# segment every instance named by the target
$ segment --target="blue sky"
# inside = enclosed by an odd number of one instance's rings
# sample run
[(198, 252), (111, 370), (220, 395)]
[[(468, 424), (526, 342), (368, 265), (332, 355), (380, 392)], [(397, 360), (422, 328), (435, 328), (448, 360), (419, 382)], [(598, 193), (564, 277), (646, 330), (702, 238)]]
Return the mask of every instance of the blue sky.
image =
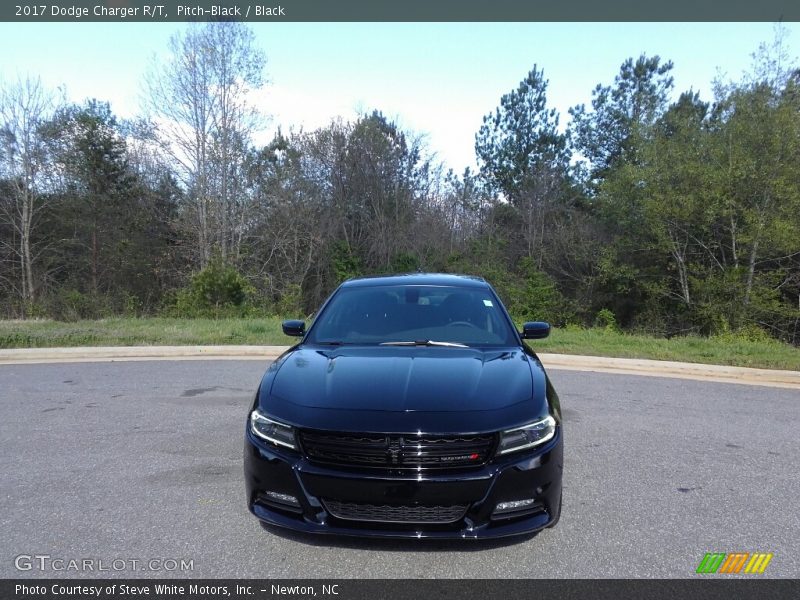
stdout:
[[(320, 127), (336, 116), (351, 120), (360, 112), (378, 108), (407, 128), (426, 136), (429, 149), (457, 171), (474, 164), (474, 137), (483, 115), (494, 110), (502, 94), (512, 90), (536, 63), (549, 79), (548, 102), (560, 111), (565, 122), (569, 106), (590, 101), (592, 89), (599, 83), (610, 83), (625, 58), (643, 53), (673, 60), (676, 93), (691, 88), (710, 101), (712, 81), (720, 72), (735, 80), (751, 65), (751, 54), (761, 42), (772, 41), (774, 25), (767, 23), (428, 23), (418, 24), (404, 23), (255, 23), (251, 25), (268, 58), (267, 75), (271, 83), (260, 97), (261, 108), (271, 115), (270, 128), (259, 137), (264, 142), (278, 125), (285, 130)], [(38, 74), (51, 87), (64, 85), (70, 99), (80, 101), (90, 96), (110, 101), (115, 112), (125, 117), (138, 113), (143, 76), (152, 56), (165, 53), (169, 36), (186, 26), (178, 23), (36, 23), (24, 24), (0, 23), (0, 79), (12, 79), (21, 74)], [(800, 24), (787, 24), (790, 56), (800, 55)]]

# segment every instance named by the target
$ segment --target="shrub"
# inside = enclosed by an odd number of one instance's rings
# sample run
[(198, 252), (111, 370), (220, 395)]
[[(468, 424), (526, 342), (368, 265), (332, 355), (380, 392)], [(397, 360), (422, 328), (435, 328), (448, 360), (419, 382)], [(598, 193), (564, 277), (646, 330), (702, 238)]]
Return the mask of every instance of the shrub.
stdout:
[(618, 332), (619, 328), (614, 314), (611, 310), (604, 308), (597, 313), (594, 323), (595, 327), (601, 328), (609, 332)]
[(395, 273), (409, 273), (417, 271), (420, 267), (420, 262), (417, 256), (406, 252), (402, 252), (397, 254), (392, 258), (390, 272)]
[(359, 276), (363, 274), (363, 266), (360, 257), (354, 253), (346, 242), (340, 240), (334, 243), (330, 252), (330, 259), (337, 285), (338, 284), (350, 278)]
[(104, 296), (83, 293), (74, 289), (61, 289), (48, 299), (48, 311), (51, 317), (55, 320), (69, 322), (85, 319), (96, 319), (110, 316), (114, 313), (109, 304), (108, 298)]
[(212, 259), (206, 267), (192, 277), (188, 286), (177, 293), (172, 311), (176, 316), (199, 317), (205, 317), (244, 316), (247, 309), (247, 299), (256, 292), (246, 279), (233, 267), (224, 263), (218, 255)]
[(728, 342), (775, 342), (776, 340), (772, 337), (762, 328), (754, 324), (748, 324), (734, 331), (727, 330), (713, 335), (712, 338)]
[(273, 306), (273, 314), (280, 317), (299, 317), (303, 315), (302, 302), (302, 293), (301, 286), (297, 284), (288, 284), (281, 292)]
[(519, 265), (522, 277), (517, 284), (511, 287), (509, 312), (525, 320), (542, 320), (547, 321), (557, 326), (561, 326), (573, 320), (574, 312), (567, 299), (560, 293), (552, 279), (545, 273), (537, 269), (533, 262), (530, 258), (523, 258)]

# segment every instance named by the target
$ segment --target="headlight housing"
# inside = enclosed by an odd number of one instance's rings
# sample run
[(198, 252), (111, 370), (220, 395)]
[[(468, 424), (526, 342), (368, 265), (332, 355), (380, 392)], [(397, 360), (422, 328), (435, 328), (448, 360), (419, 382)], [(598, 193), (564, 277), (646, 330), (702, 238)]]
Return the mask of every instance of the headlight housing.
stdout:
[(250, 428), (252, 433), (256, 436), (271, 443), (297, 451), (294, 428), (269, 418), (255, 409), (250, 415)]
[(556, 421), (550, 414), (544, 418), (523, 426), (502, 432), (500, 438), (500, 443), (498, 449), (498, 454), (504, 454), (534, 447), (545, 443), (554, 437), (556, 429)]

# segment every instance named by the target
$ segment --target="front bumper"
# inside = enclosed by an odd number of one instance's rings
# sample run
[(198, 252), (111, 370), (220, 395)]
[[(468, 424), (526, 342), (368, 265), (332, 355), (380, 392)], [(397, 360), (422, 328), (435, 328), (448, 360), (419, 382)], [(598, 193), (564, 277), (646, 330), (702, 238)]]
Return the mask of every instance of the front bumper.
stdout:
[[(249, 511), (266, 523), (303, 532), (373, 537), (455, 539), (495, 538), (532, 533), (556, 522), (559, 517), (563, 460), (562, 432), (559, 426), (556, 436), (546, 444), (530, 452), (522, 452), (496, 458), (482, 467), (449, 471), (409, 472), (320, 466), (293, 452), (265, 444), (247, 431), (244, 452), (244, 471)], [(329, 508), (335, 503), (386, 508), (464, 506), (461, 517), (446, 523), (428, 523), (384, 522), (380, 518), (365, 520), (336, 517)], [(498, 503), (534, 498), (536, 504), (511, 515), (492, 515)], [(267, 491), (296, 498), (300, 506), (291, 506), (273, 501), (266, 495)]]

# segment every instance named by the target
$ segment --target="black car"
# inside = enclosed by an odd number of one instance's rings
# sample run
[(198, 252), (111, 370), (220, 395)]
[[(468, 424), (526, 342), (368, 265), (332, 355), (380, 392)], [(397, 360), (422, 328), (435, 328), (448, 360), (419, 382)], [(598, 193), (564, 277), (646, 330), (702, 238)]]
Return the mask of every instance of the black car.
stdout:
[(269, 366), (261, 382), (246, 424), (244, 466), (248, 508), (262, 522), (305, 532), (390, 537), (441, 538), (489, 538), (529, 533), (557, 524), (561, 510), (563, 450), (561, 412), (558, 398), (537, 356), (521, 340), (547, 337), (550, 325), (540, 322), (526, 323), (520, 335), (492, 287), (481, 278), (454, 275), (414, 274), (348, 280), (327, 299), (307, 332), (302, 321), (284, 321), (283, 333), (303, 338)]

